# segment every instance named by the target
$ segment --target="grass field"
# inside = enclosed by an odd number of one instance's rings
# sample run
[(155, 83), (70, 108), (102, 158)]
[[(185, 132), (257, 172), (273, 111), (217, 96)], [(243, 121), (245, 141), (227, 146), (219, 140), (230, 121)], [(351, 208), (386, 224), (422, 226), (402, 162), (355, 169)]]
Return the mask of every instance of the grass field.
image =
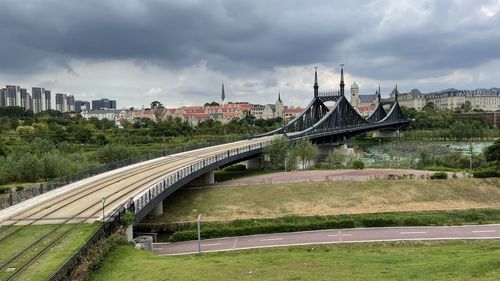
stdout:
[(178, 191), (164, 202), (164, 215), (154, 218), (148, 218), (143, 222), (163, 222), (168, 223), (193, 221), (201, 213), (205, 221), (227, 221), (237, 219), (280, 217), (291, 215), (305, 216), (386, 212), (436, 210), (447, 210), (481, 208), (500, 208), (500, 179), (470, 179), (429, 180), (378, 180), (356, 181), (311, 182), (230, 187), (220, 187), (197, 189), (186, 189)]
[[(58, 242), (47, 252), (31, 265), (19, 276), (19, 280), (46, 280), (48, 276), (73, 255), (99, 226), (99, 222), (92, 224), (86, 224), (79, 226)], [(47, 233), (52, 233), (44, 243), (31, 248), (27, 253), (21, 256), (12, 263), (8, 267), (18, 268), (42, 250), (42, 246), (46, 245), (52, 241), (52, 239), (67, 230), (73, 226), (68, 224), (56, 231), (52, 231), (57, 225), (40, 225), (30, 226), (20, 231), (15, 235), (0, 242), (0, 263), (2, 263), (10, 258), (33, 242), (39, 237)], [(11, 274), (2, 270), (0, 273), (0, 280), (4, 280)]]
[(93, 274), (92, 280), (100, 281), (121, 280), (196, 280), (200, 281), (217, 280), (500, 280), (500, 241), (487, 241), (420, 242), (344, 244), (261, 249), (209, 254), (161, 257), (151, 253), (137, 250), (130, 246), (120, 246), (112, 251), (106, 259), (102, 268)]

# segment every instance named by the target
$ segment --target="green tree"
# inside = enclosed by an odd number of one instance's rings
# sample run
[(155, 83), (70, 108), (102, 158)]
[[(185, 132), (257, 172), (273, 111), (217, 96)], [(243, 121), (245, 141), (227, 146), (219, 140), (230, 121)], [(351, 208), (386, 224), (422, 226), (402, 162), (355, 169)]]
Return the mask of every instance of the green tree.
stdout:
[(267, 164), (270, 168), (275, 169), (281, 168), (284, 166), (286, 158), (290, 148), (290, 144), (288, 139), (284, 137), (280, 137), (273, 139), (270, 145), (265, 147), (264, 148), (263, 152), (267, 161), (267, 159), (270, 160), (265, 162), (269, 164)]
[(309, 169), (310, 167), (311, 160), (319, 153), (318, 149), (310, 140), (306, 139), (300, 139), (295, 145), (293, 148), (294, 153), (292, 154), (299, 158), (302, 163), (302, 168), (305, 169)]
[(487, 161), (490, 162), (500, 162), (500, 140), (496, 140), (495, 143), (485, 148), (484, 153), (484, 155)]
[(327, 167), (331, 169), (338, 169), (344, 167), (344, 161), (345, 163), (346, 156), (342, 150), (338, 149), (333, 149), (327, 156), (325, 160)]
[(100, 148), (96, 151), (96, 156), (97, 160), (101, 163), (109, 163), (118, 161), (123, 160), (131, 156), (131, 154), (129, 150), (125, 147), (121, 145), (107, 145)]
[(157, 109), (164, 108), (163, 104), (161, 102), (157, 101), (153, 101), (150, 105), (150, 108), (153, 109)]
[(20, 126), (16, 128), (16, 131), (20, 137), (20, 138), (30, 142), (35, 138), (35, 129), (31, 126)]

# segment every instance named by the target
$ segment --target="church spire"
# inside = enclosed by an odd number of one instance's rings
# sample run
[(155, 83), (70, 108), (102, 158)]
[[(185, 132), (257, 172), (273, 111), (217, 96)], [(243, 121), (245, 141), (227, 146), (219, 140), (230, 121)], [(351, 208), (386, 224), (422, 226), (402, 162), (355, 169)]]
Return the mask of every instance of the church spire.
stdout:
[(317, 72), (317, 68), (319, 67), (315, 67), (315, 81), (313, 89), (314, 87), (314, 98), (317, 98), (319, 94), (318, 92), (319, 88), (318, 81)]
[(221, 98), (222, 104), (224, 104), (225, 98), (225, 96), (224, 83), (222, 83)]
[(379, 104), (381, 101), (381, 92), (380, 85), (379, 83), (377, 97), (378, 99)]
[(340, 64), (341, 68), (341, 73), (340, 90), (340, 95), (343, 96), (344, 96), (344, 87), (345, 89), (344, 77), (343, 68), (344, 64)]
[(394, 99), (395, 97), (395, 102), (398, 102), (398, 98), (399, 92), (398, 91), (397, 84), (396, 84), (395, 88), (395, 92)]
[(279, 91), (278, 100), (280, 102), (282, 102), (280, 94), (280, 93)]

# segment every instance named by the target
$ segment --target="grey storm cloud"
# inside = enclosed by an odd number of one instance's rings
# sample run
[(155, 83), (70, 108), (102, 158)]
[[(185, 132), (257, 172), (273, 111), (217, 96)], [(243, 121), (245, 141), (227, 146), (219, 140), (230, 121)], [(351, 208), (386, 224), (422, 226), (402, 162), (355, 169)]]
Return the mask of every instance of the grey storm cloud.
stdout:
[[(476, 66), (500, 57), (500, 22), (498, 15), (470, 14), (482, 4), (493, 5), (493, 1), (264, 1), (195, 1), (191, 0), (151, 1), (118, 1), (114, 0), (82, 1), (55, 0), (41, 1), (4, 0), (0, 2), (0, 71), (19, 74), (43, 71), (48, 66), (57, 66), (70, 69), (69, 60), (97, 60), (124, 59), (151, 63), (172, 69), (204, 62), (208, 68), (231, 74), (270, 70), (276, 67), (315, 64), (334, 65), (346, 63), (351, 71), (373, 79), (416, 78), (443, 74), (451, 69)], [(402, 4), (394, 7), (395, 2)]]

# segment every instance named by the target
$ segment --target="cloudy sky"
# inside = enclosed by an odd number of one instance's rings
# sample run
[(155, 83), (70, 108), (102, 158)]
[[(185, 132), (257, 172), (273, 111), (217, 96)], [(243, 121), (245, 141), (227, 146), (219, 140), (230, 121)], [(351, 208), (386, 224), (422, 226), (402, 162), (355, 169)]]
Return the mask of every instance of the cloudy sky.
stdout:
[(201, 0), (73, 0), (0, 0), (0, 85), (15, 84), (25, 87), (40, 86), (59, 92), (74, 94), (78, 100), (106, 97), (118, 100), (118, 106), (143, 106), (157, 99), (168, 107), (198, 104), (219, 99), (221, 83), (225, 83), (227, 100), (272, 103), (280, 90), (286, 104), (305, 105), (312, 95), (313, 67), (319, 66), (320, 90), (338, 90), (339, 63), (345, 63), (347, 85), (355, 80), (364, 94), (372, 93), (380, 83), (385, 94), (397, 83), (401, 92), (417, 88), (423, 91), (439, 90), (452, 87), (466, 89), (500, 87), (500, 0), (418, 0), (341, 1), (249, 0), (245, 1)]

